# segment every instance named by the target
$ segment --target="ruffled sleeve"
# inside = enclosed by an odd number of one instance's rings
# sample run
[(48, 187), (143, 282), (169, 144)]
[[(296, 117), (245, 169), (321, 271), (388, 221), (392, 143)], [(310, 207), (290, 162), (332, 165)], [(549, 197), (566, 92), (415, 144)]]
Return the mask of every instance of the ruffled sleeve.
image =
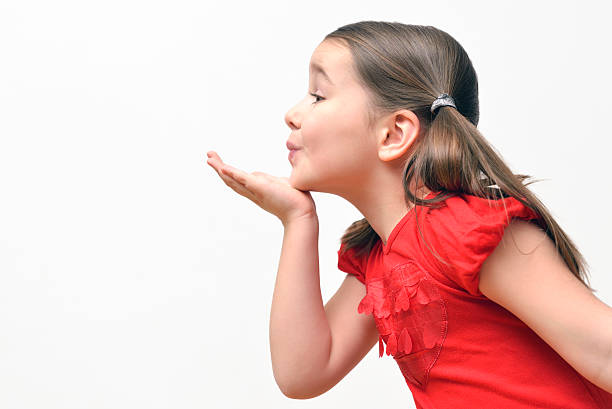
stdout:
[(436, 209), (430, 209), (425, 237), (433, 241), (435, 249), (448, 264), (437, 262), (443, 275), (471, 294), (477, 296), (484, 296), (479, 290), (479, 272), (484, 261), (494, 250), (502, 239), (505, 229), (513, 219), (534, 220), (539, 223), (539, 217), (537, 213), (513, 197), (489, 201), (483, 198), (469, 195), (462, 195), (446, 199), (446, 206)]
[(344, 243), (342, 243), (338, 252), (338, 268), (342, 271), (351, 274), (355, 275), (358, 280), (365, 284), (365, 276), (367, 261), (367, 256), (362, 256), (360, 257), (356, 255), (355, 248), (351, 248), (342, 253), (346, 247)]

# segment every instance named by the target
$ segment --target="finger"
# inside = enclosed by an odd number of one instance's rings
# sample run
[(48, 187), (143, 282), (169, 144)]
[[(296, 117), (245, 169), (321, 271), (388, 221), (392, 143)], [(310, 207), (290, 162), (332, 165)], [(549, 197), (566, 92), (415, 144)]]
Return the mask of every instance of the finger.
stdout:
[(213, 152), (209, 152), (210, 156), (207, 160), (207, 163), (213, 167), (217, 172), (219, 176), (223, 176), (223, 175), (232, 177), (236, 181), (244, 185), (248, 182), (248, 178), (249, 174), (232, 166), (223, 163), (220, 158), (217, 154)]
[(247, 189), (241, 186), (233, 177), (233, 175), (227, 172), (223, 172), (223, 168), (229, 165), (225, 165), (221, 162), (213, 154), (213, 157), (208, 157), (207, 162), (218, 174), (225, 183), (241, 194), (247, 194)]
[(234, 178), (231, 174), (224, 172), (223, 167), (220, 172), (220, 176), (225, 183), (227, 185), (235, 191), (240, 194), (257, 203), (256, 197), (254, 193), (247, 187), (242, 184), (236, 180)]
[(222, 162), (220, 156), (214, 151), (208, 151), (207, 153), (207, 157), (211, 158), (215, 158)]
[(237, 193), (255, 202), (256, 202), (256, 200), (254, 195), (251, 191), (228, 176), (223, 176), (224, 182)]
[(215, 157), (210, 157), (207, 161), (208, 164), (213, 167), (220, 177), (226, 182), (233, 181), (234, 183), (238, 182), (235, 176), (237, 169), (232, 167), (233, 171), (228, 171), (229, 165), (224, 164)]
[(218, 155), (213, 151), (206, 153), (209, 157), (207, 161), (217, 172), (224, 182), (228, 186), (241, 195), (246, 197), (256, 203), (258, 203), (255, 193), (246, 186), (249, 174), (229, 165), (223, 163)]
[(214, 162), (223, 164), (223, 162), (219, 155), (214, 151), (210, 151), (208, 152), (207, 153), (207, 161), (214, 161)]
[(229, 165), (224, 165), (221, 172), (231, 177), (242, 186), (250, 192), (252, 201), (259, 204), (262, 195), (261, 191), (263, 187), (262, 183), (265, 184), (274, 181), (271, 179), (263, 181), (265, 173), (259, 172), (254, 172), (250, 174)]
[(245, 187), (249, 181), (254, 176), (247, 173), (230, 165), (224, 164), (221, 168), (221, 172), (231, 177), (236, 181)]
[(214, 168), (219, 174), (220, 170), (220, 169), (223, 164), (223, 163), (218, 156), (219, 155), (210, 155), (207, 160), (207, 164), (208, 164)]
[(225, 164), (218, 154), (216, 152), (212, 151), (208, 153), (208, 161), (210, 161), (215, 164), (218, 169), (219, 172), (220, 170), (220, 168)]

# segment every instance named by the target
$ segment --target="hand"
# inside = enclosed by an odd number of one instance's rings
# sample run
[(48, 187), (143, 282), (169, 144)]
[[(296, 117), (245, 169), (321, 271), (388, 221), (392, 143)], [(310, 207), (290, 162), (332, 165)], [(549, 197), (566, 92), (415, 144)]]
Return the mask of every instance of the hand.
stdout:
[(286, 177), (277, 177), (261, 172), (254, 172), (248, 173), (223, 163), (217, 152), (211, 151), (207, 153), (207, 163), (216, 170), (223, 181), (236, 192), (252, 201), (263, 209), (277, 216), (284, 225), (291, 221), (299, 218), (316, 216), (316, 207), (310, 193), (293, 188)]

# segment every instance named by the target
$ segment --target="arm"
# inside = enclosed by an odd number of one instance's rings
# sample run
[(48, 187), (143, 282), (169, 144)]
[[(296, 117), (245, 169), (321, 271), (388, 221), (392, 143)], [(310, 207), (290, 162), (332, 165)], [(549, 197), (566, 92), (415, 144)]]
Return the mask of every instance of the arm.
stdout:
[(558, 253), (552, 240), (537, 226), (521, 220), (515, 220), (506, 228), (502, 241), (483, 264), (480, 273), (479, 290), (487, 297), (510, 311), (533, 330), (579, 373), (594, 384), (607, 391), (612, 393), (612, 309), (600, 300), (571, 273)]
[(365, 286), (354, 277), (347, 276), (340, 288), (324, 307), (322, 302), (319, 279), (318, 238), (318, 221), (315, 204), (309, 192), (300, 191), (290, 186), (288, 178), (280, 178), (260, 172), (248, 173), (223, 163), (217, 152), (209, 151), (207, 163), (212, 166), (224, 182), (236, 192), (252, 201), (263, 209), (277, 216), (283, 224), (285, 231), (271, 309), (270, 340), (272, 363), (275, 380), (284, 394), (290, 398), (303, 399), (318, 396), (331, 388), (349, 372), (370, 350), (378, 338), (377, 330), (373, 318), (357, 314), (357, 305), (365, 293)]
[(270, 342), (272, 363), (275, 380), (283, 393), (290, 398), (305, 399), (319, 396), (337, 384), (367, 353), (377, 341), (378, 334), (372, 317), (357, 313), (357, 305), (365, 293), (365, 286), (353, 276), (348, 275), (333, 297), (324, 307), (320, 290), (318, 252), (318, 219), (306, 217), (286, 223), (278, 270), (273, 297), (270, 322)]

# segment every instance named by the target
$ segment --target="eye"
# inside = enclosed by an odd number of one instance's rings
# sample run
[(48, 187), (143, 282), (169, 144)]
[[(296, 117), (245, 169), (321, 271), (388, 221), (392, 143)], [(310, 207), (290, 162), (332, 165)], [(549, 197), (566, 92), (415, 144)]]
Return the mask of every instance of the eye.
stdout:
[(324, 98), (314, 93), (310, 93), (311, 96), (315, 97), (315, 99), (320, 98), (320, 100), (314, 100), (316, 101), (311, 104), (316, 104), (317, 102), (321, 102), (319, 101), (324, 99)]

